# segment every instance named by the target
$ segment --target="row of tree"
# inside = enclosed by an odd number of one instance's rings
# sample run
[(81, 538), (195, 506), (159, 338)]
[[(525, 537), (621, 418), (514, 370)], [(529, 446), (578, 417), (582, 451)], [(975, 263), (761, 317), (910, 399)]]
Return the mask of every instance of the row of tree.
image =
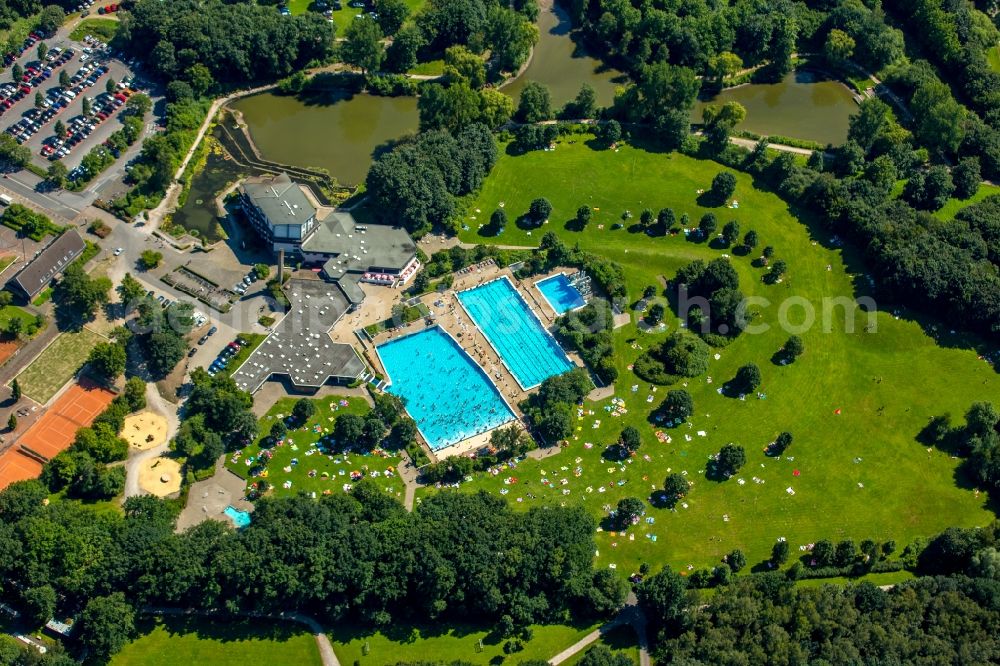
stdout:
[(412, 514), (368, 480), (356, 484), (351, 494), (258, 501), (251, 526), (237, 532), (217, 521), (206, 521), (182, 533), (175, 533), (172, 505), (149, 496), (127, 499), (123, 516), (65, 502), (45, 503), (49, 491), (38, 480), (14, 484), (0, 494), (0, 548), (9, 555), (0, 562), (0, 575), (11, 584), (8, 599), (26, 608), (41, 599), (45, 607), (31, 613), (37, 619), (76, 615), (76, 639), (94, 661), (103, 661), (134, 637), (136, 612), (146, 604), (225, 611), (279, 612), (301, 610), (329, 623), (351, 620), (382, 629), (404, 621), (451, 621), (496, 623), (505, 634), (515, 634), (532, 623), (606, 617), (618, 609), (628, 589), (611, 570), (592, 570), (594, 522), (582, 508), (547, 507), (524, 512), (511, 510), (504, 500), (484, 494), (443, 493), (424, 500)]

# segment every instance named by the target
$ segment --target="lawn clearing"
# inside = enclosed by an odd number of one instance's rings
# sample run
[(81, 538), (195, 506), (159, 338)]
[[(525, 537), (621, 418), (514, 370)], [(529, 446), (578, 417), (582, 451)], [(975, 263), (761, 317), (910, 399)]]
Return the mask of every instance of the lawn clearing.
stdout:
[(987, 184), (981, 184), (976, 194), (968, 199), (963, 200), (955, 198), (951, 198), (943, 207), (934, 213), (935, 217), (944, 220), (952, 220), (961, 209), (979, 202), (990, 196), (1000, 194), (1000, 186)]
[(105, 338), (85, 328), (77, 332), (63, 332), (17, 377), (24, 394), (40, 404), (45, 404), (70, 380), (84, 364), (92, 348)]
[[(333, 430), (335, 417), (346, 413), (363, 415), (371, 411), (365, 399), (354, 397), (327, 396), (314, 401), (317, 412), (304, 427), (288, 431), (283, 442), (270, 448), (273, 456), (265, 471), (274, 496), (295, 496), (303, 492), (317, 494), (344, 492), (344, 486), (352, 483), (351, 472), (360, 473), (402, 501), (404, 485), (394, 471), (401, 460), (398, 454), (378, 451), (368, 455), (349, 454), (329, 455), (321, 453), (313, 445)], [(283, 398), (277, 402), (259, 422), (260, 439), (255, 443), (226, 457), (226, 466), (252, 484), (256, 480), (248, 475), (252, 465), (247, 465), (248, 460), (256, 460), (262, 450), (261, 443), (265, 441), (271, 428), (278, 418), (287, 418), (292, 412), (296, 398)]]
[(577, 664), (583, 659), (587, 652), (592, 647), (600, 645), (609, 648), (613, 653), (623, 655), (629, 658), (632, 664), (639, 664), (639, 657), (638, 640), (634, 630), (630, 625), (620, 625), (603, 634), (596, 642), (562, 663), (571, 666)]
[(70, 34), (70, 40), (83, 41), (87, 35), (97, 38), (106, 43), (110, 42), (117, 33), (120, 23), (118, 20), (95, 18), (85, 18), (78, 24)]
[(1, 274), (18, 259), (16, 255), (7, 255), (0, 258), (0, 274)]
[[(347, 27), (359, 14), (363, 14), (367, 10), (349, 6), (350, 0), (342, 0), (342, 9), (332, 11), (332, 16), (336, 30), (336, 37), (345, 37)], [(313, 0), (287, 0), (287, 5), (292, 15), (298, 15), (310, 10), (314, 3)], [(410, 13), (405, 25), (413, 24), (413, 18), (424, 6), (427, 0), (405, 0)]]
[[(670, 471), (683, 472), (695, 485), (675, 511), (647, 507), (646, 516), (626, 534), (598, 533), (596, 566), (612, 566), (627, 575), (643, 562), (681, 570), (714, 565), (733, 548), (743, 548), (751, 565), (766, 559), (776, 538), (787, 538), (794, 558), (802, 554), (798, 547), (823, 538), (895, 540), (899, 546), (952, 525), (979, 526), (995, 519), (986, 497), (955, 483), (957, 460), (914, 439), (932, 416), (949, 412), (959, 418), (974, 400), (1000, 401), (1000, 380), (992, 367), (978, 357), (974, 340), (951, 334), (938, 323), (936, 332), (908, 312), (877, 312), (875, 331), (866, 332), (866, 317), (850, 306), (831, 309), (830, 333), (818, 325), (802, 333), (806, 352), (794, 365), (780, 366), (770, 360), (790, 335), (777, 324), (777, 307), (787, 296), (801, 296), (821, 318), (823, 298), (864, 296), (863, 266), (854, 251), (831, 242), (830, 234), (811, 218), (797, 220), (778, 196), (755, 189), (748, 175), (736, 173), (739, 209), (714, 208), (720, 227), (732, 218), (760, 234), (760, 246), (771, 245), (788, 265), (787, 277), (779, 285), (765, 285), (748, 257), (731, 258), (745, 294), (769, 299), (754, 322), (770, 326), (763, 334), (745, 334), (715, 354), (707, 373), (686, 382), (696, 407), (690, 424), (676, 429), (654, 428), (647, 418), (671, 387), (652, 387), (629, 370), (642, 351), (679, 327), (669, 307), (665, 331), (645, 333), (633, 322), (616, 331), (616, 392), (628, 412), (613, 417), (610, 400), (586, 404), (567, 447), (559, 456), (477, 476), (461, 488), (501, 494), (519, 508), (556, 503), (581, 503), (598, 520), (624, 496), (648, 499)], [(577, 135), (553, 151), (501, 157), (480, 193), (468, 203), (463, 241), (534, 246), (546, 230), (622, 264), (632, 300), (694, 258), (712, 260), (725, 252), (678, 236), (651, 237), (625, 229), (610, 230), (626, 209), (637, 219), (643, 208), (672, 207), (677, 215), (689, 213), (692, 227), (708, 209), (697, 205), (698, 189), (707, 189), (722, 166), (676, 154), (651, 153), (627, 145), (616, 151), (592, 149)], [(765, 400), (726, 398), (715, 391), (749, 360), (761, 367)], [(705, 479), (707, 459), (729, 441), (743, 445), (748, 461), (736, 478), (721, 483)], [(627, 424), (639, 428), (643, 440), (637, 456), (619, 465), (600, 456)], [(550, 223), (530, 235), (512, 221), (538, 196), (547, 196), (554, 207)], [(502, 201), (511, 222), (498, 238), (479, 236), (471, 216), (486, 220)], [(766, 457), (762, 451), (781, 431), (790, 431), (796, 440), (782, 459)], [(593, 207), (593, 219), (583, 232), (571, 231), (567, 224), (582, 203)], [(802, 322), (802, 306), (788, 311), (791, 322)], [(658, 442), (657, 430), (672, 438), (671, 444)]]
[(295, 624), (264, 620), (249, 622), (228, 623), (202, 618), (167, 618), (140, 622), (141, 636), (127, 646), (110, 661), (113, 666), (174, 666), (178, 664), (211, 664), (215, 666), (245, 666), (249, 664), (294, 664), (298, 666), (318, 666), (322, 664), (314, 638), (304, 627)]
[(22, 330), (26, 328), (29, 324), (33, 324), (35, 320), (35, 316), (22, 308), (14, 305), (8, 305), (4, 306), (0, 306), (0, 331), (4, 331), (8, 330), (11, 321), (16, 319), (21, 321)]
[(39, 307), (43, 305), (50, 300), (53, 294), (53, 288), (47, 287), (41, 291), (32, 302), (33, 306)]
[(248, 344), (241, 347), (239, 351), (231, 357), (227, 366), (217, 373), (227, 377), (232, 375), (246, 360), (251, 354), (267, 337), (265, 334), (247, 333), (242, 333), (237, 337), (246, 341)]
[[(470, 626), (450, 626), (444, 627), (403, 626), (394, 628), (386, 634), (350, 627), (342, 628), (328, 633), (341, 664), (359, 664), (363, 666), (382, 666), (399, 662), (418, 662), (432, 656), (435, 661), (445, 663), (460, 661), (478, 665), (495, 664), (504, 657), (503, 645), (506, 641), (491, 630)], [(512, 664), (530, 660), (546, 660), (580, 640), (597, 626), (532, 625), (532, 639), (524, 644), (525, 649), (509, 657)]]

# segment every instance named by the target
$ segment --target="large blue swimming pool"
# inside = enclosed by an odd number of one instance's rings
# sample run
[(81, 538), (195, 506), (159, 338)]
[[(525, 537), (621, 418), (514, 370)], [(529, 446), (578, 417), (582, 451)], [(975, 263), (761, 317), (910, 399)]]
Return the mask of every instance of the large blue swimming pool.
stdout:
[(580, 292), (562, 272), (536, 283), (536, 286), (557, 314), (561, 315), (569, 311), (582, 307), (586, 302)]
[(387, 390), (405, 400), (406, 408), (432, 449), (437, 450), (499, 426), (515, 418), (499, 392), (483, 371), (447, 333), (436, 326), (380, 345), (377, 351), (391, 383)]
[(510, 281), (505, 277), (459, 293), (458, 297), (465, 309), (492, 345), (520, 385), (526, 389), (536, 386), (549, 377), (571, 370), (574, 366), (557, 342), (544, 328)]

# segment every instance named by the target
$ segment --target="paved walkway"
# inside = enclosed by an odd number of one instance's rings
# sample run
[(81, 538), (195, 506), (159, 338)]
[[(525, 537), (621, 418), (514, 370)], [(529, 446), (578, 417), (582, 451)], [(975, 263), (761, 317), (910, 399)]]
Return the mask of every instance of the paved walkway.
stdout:
[(651, 662), (648, 650), (648, 641), (646, 631), (646, 619), (638, 603), (636, 595), (630, 591), (626, 599), (626, 603), (615, 618), (589, 634), (576, 643), (549, 659), (548, 663), (554, 666), (562, 663), (581, 652), (594, 643), (604, 634), (621, 625), (630, 625), (636, 633), (637, 637), (640, 656), (640, 666), (650, 666)]
[[(294, 612), (289, 613), (269, 614), (252, 612), (234, 614), (239, 617), (291, 621), (307, 626), (315, 638), (323, 666), (340, 666), (340, 663), (325, 632), (320, 623), (310, 616)], [(230, 616), (222, 613), (196, 610), (164, 607), (145, 607), (142, 612), (151, 615), (192, 616), (225, 618)]]
[(407, 511), (413, 511), (415, 500), (415, 493), (418, 486), (417, 479), (419, 473), (408, 453), (404, 451), (401, 454), (403, 460), (397, 468), (399, 475), (405, 486), (404, 505)]

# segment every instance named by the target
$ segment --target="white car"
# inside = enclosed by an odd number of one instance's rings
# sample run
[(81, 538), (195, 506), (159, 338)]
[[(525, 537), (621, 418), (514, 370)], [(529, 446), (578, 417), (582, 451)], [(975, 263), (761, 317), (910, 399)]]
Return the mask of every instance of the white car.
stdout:
[(123, 250), (124, 249), (120, 247), (114, 250), (114, 256), (118, 256), (122, 254)]

